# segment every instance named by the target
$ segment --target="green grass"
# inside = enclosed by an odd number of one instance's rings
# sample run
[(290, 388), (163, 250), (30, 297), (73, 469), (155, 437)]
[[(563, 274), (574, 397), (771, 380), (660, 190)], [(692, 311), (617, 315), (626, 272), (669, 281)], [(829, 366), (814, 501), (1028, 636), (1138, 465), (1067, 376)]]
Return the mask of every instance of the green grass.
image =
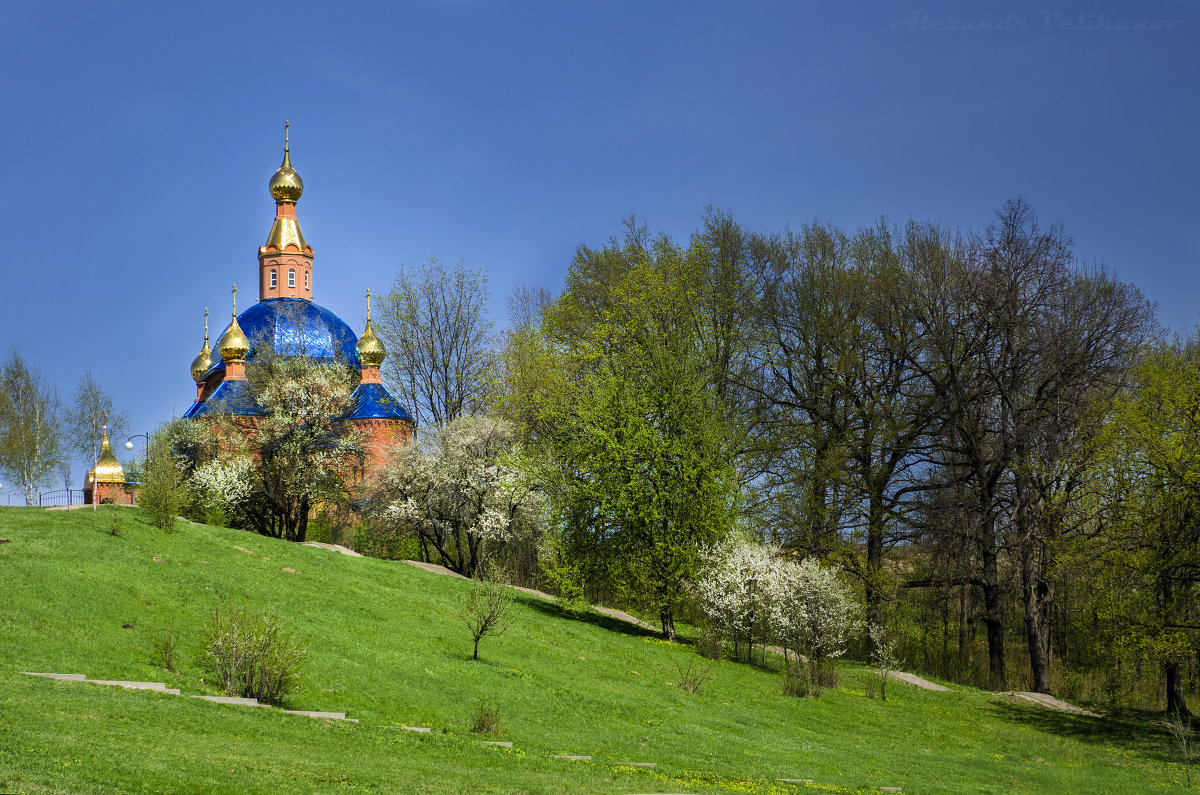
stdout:
[[(719, 663), (698, 695), (676, 686), (676, 663), (694, 652), (600, 615), (570, 616), (548, 601), (521, 596), (514, 626), (502, 637), (483, 640), (480, 661), (471, 662), (471, 638), (455, 614), (470, 584), (394, 562), (352, 558), (227, 529), (185, 524), (172, 534), (153, 529), (135, 509), (56, 512), (0, 508), (0, 593), (0, 792), (228, 792), (330, 791), (450, 793), (551, 793), (868, 791), (885, 785), (907, 792), (1142, 792), (1183, 787), (1184, 770), (1172, 761), (1165, 732), (1144, 723), (1074, 717), (965, 688), (939, 694), (892, 682), (887, 703), (865, 698), (866, 669), (846, 665), (844, 685), (812, 701), (781, 696), (778, 673), (742, 664)], [(273, 608), (310, 647), (301, 687), (287, 702), (290, 708), (345, 712), (362, 723), (316, 721), (267, 709), (225, 706), (162, 694), (21, 676), (20, 671), (82, 673), (91, 678), (161, 681), (188, 694), (218, 694), (197, 665), (201, 627), (215, 608), (232, 604)], [(479, 697), (491, 697), (500, 708), (504, 734), (481, 737), (468, 731)], [(165, 627), (181, 638), (179, 673), (153, 666), (152, 638)], [(553, 754), (592, 755), (591, 763), (552, 759)], [(777, 778), (814, 779), (812, 787), (776, 783)], [(657, 762), (654, 770), (622, 767), (622, 761)], [(401, 731), (401, 725), (432, 727), (429, 735)], [(497, 739), (513, 741), (513, 750), (482, 744)], [(109, 534), (116, 511), (120, 535)]]

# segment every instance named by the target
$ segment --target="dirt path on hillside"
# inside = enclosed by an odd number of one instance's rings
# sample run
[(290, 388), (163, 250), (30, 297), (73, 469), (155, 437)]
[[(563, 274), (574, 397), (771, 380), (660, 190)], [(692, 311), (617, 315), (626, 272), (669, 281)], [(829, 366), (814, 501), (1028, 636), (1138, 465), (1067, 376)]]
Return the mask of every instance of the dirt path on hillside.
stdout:
[(1000, 692), (995, 695), (1015, 697), (1033, 702), (1042, 706), (1082, 716), (1098, 718), (1102, 716), (1047, 694), (1034, 692), (1020, 691), (1010, 691), (1006, 693)]

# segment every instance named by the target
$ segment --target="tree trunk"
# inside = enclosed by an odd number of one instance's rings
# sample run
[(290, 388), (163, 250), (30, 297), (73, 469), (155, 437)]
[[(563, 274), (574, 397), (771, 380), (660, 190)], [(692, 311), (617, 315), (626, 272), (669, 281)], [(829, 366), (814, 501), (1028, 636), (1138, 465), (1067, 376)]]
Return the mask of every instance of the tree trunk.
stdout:
[[(865, 579), (867, 608), (867, 619), (870, 625), (882, 626), (882, 595), (881, 591), (882, 557), (884, 526), (884, 510), (882, 497), (873, 489), (869, 502), (867, 538), (867, 575)], [(873, 654), (876, 650), (869, 632), (867, 636), (868, 653)]]
[(1039, 574), (1033, 542), (1023, 544), (1022, 555), (1022, 587), (1028, 647), (1033, 678), (1033, 691), (1050, 694), (1049, 672), (1047, 660), (1046, 638), (1042, 601), (1044, 591)]
[(662, 634), (665, 639), (672, 642), (676, 641), (677, 637), (673, 621), (673, 615), (670, 604), (663, 606), (660, 613), (660, 617), (662, 626)]
[(1173, 713), (1181, 717), (1190, 716), (1191, 714), (1185, 702), (1182, 690), (1182, 679), (1179, 662), (1171, 662), (1165, 665), (1166, 682), (1166, 709), (1168, 713)]
[(1002, 589), (999, 583), (998, 563), (993, 528), (994, 518), (985, 520), (983, 537), (980, 539), (984, 604), (989, 654), (989, 670), (990, 686), (996, 689), (1007, 690), (1005, 647), (1004, 609)]

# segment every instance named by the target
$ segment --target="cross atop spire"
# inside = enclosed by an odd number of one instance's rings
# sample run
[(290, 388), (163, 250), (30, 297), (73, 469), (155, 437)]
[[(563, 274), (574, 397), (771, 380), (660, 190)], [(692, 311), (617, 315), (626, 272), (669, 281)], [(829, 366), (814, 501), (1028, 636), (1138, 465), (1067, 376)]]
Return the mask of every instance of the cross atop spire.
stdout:
[(289, 136), (290, 120), (285, 119), (285, 153), (289, 151)]
[(236, 309), (236, 304), (237, 286), (235, 282), (232, 287), (233, 305), (233, 317), (236, 319), (237, 314)]
[(367, 314), (367, 321), (369, 324), (371, 317), (370, 301), (372, 293), (370, 289), (368, 288), (366, 292)]
[(209, 343), (209, 336), (208, 323), (209, 311), (206, 306), (204, 310), (205, 322), (205, 333), (204, 344), (206, 348)]

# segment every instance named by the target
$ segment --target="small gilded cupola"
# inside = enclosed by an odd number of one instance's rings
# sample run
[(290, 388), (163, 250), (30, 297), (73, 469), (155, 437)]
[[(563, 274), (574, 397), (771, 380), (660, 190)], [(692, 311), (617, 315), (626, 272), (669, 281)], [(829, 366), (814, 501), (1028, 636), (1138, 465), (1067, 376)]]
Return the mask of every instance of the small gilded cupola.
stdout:
[(313, 250), (307, 243), (300, 228), (296, 214), (296, 204), (304, 190), (303, 180), (291, 164), (289, 138), (290, 122), (285, 121), (285, 145), (282, 163), (269, 180), (269, 193), (276, 203), (276, 214), (266, 242), (259, 250), (260, 272), (260, 300), (275, 298), (296, 298), (312, 300), (312, 278)]
[(217, 349), (219, 354), (226, 366), (225, 380), (243, 380), (245, 376), (245, 359), (251, 348), (250, 342), (238, 324), (236, 304), (236, 296), (237, 288), (235, 283), (233, 287), (233, 308), (231, 322), (217, 342)]
[(373, 382), (378, 383), (380, 379), (380, 368), (386, 356), (386, 348), (372, 326), (370, 305), (371, 293), (367, 290), (367, 316), (364, 332), (359, 338), (355, 348), (356, 353), (360, 363), (363, 382)]
[(100, 453), (92, 473), (95, 483), (126, 483), (125, 476), (122, 467), (112, 451), (107, 434), (107, 425), (105, 421)]
[(204, 376), (212, 366), (212, 352), (209, 343), (208, 316), (208, 310), (206, 306), (204, 313), (205, 317), (204, 326), (204, 343), (199, 353), (193, 360), (190, 368), (190, 372), (194, 381), (199, 385), (202, 381)]

